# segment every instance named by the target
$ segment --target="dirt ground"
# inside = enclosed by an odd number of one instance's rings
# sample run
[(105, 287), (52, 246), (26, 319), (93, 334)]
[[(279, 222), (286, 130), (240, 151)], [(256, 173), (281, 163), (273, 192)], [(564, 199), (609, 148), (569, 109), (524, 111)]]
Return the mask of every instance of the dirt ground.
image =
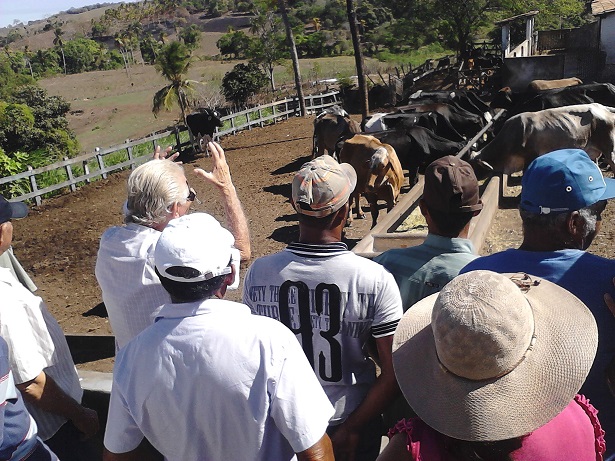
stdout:
[[(75, 193), (44, 201), (42, 206), (32, 208), (28, 217), (14, 222), (14, 251), (39, 288), (37, 294), (44, 299), (66, 333), (111, 334), (107, 318), (100, 315), (101, 294), (94, 275), (94, 268), (100, 235), (109, 226), (121, 224), (127, 172), (122, 172), (83, 187)], [(248, 218), (251, 233), (253, 256), (257, 257), (279, 251), (298, 236), (298, 228), (293, 210), (289, 202), (291, 180), (294, 173), (310, 156), (312, 140), (312, 118), (295, 118), (267, 127), (246, 131), (222, 140), (234, 182)], [(521, 230), (515, 197), (504, 200), (504, 208), (499, 211), (482, 252), (490, 253), (520, 244)], [(212, 187), (197, 179), (190, 171), (196, 166), (209, 170), (211, 159), (201, 158), (185, 166), (190, 184), (195, 188), (202, 203), (193, 205), (193, 209), (210, 213), (223, 221), (223, 209), (216, 192)], [(614, 206), (610, 203), (604, 216), (603, 230), (589, 250), (603, 256), (612, 257), (614, 227), (611, 223)], [(371, 219), (354, 221), (353, 227), (347, 230), (346, 241), (352, 247), (368, 232)], [(81, 366), (110, 372), (111, 360), (101, 364)], [(241, 286), (239, 291), (229, 292), (228, 299), (240, 300)]]

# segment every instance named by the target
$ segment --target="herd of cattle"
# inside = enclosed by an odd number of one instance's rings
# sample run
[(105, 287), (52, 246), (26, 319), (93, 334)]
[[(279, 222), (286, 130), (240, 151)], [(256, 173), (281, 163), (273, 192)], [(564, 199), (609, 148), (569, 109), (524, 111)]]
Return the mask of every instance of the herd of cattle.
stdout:
[[(609, 83), (584, 84), (577, 78), (556, 80), (538, 80), (530, 83), (525, 91), (515, 92), (506, 87), (493, 95), (489, 105), (471, 90), (437, 91), (418, 91), (410, 96), (406, 104), (389, 113), (375, 113), (361, 124), (350, 118), (348, 113), (338, 106), (330, 107), (314, 119), (313, 155), (329, 154), (351, 164), (357, 170), (358, 180), (354, 198), (356, 217), (364, 217), (359, 204), (360, 194), (369, 201), (373, 227), (378, 219), (378, 200), (385, 201), (388, 211), (395, 205), (405, 180), (404, 169), (411, 187), (427, 165), (437, 158), (448, 155), (456, 155), (466, 148), (467, 159), (481, 179), (494, 172), (511, 173), (523, 170), (537, 156), (560, 148), (575, 147), (585, 149), (595, 161), (601, 156), (615, 172), (615, 86)], [(187, 116), (187, 124), (200, 150), (204, 153), (206, 144), (222, 124), (220, 113), (211, 108)], [(487, 126), (483, 137), (474, 136)], [(503, 109), (504, 113), (494, 118), (495, 113)]]
[[(313, 156), (321, 155), (326, 152), (351, 165), (357, 170), (358, 181), (354, 197), (357, 217), (363, 217), (358, 201), (361, 194), (369, 201), (373, 227), (376, 223), (378, 215), (377, 200), (386, 201), (388, 211), (394, 206), (404, 183), (404, 169), (407, 173), (409, 186), (413, 185), (426, 166), (437, 158), (447, 155), (457, 155), (471, 142), (465, 158), (474, 168), (478, 177), (483, 179), (494, 172), (510, 174), (525, 169), (530, 162), (538, 156), (557, 149), (573, 147), (584, 149), (596, 161), (601, 155), (615, 172), (615, 86), (609, 83), (584, 84), (578, 78), (532, 82), (525, 91), (515, 92), (508, 88), (501, 89), (488, 104), (470, 90), (438, 91), (420, 91), (410, 96), (406, 105), (395, 108), (393, 112), (373, 114), (361, 124), (351, 119), (343, 109), (333, 105), (314, 119), (314, 135)], [(485, 131), (484, 136), (476, 136), (480, 131)], [(503, 108), (506, 112), (494, 117)]]

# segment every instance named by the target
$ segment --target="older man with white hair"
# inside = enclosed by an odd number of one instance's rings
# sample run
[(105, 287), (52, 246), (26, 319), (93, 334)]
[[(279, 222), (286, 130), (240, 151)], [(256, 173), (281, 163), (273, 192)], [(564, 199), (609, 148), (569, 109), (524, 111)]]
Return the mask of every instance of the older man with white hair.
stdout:
[[(161, 285), (154, 270), (153, 251), (161, 232), (171, 220), (186, 215), (197, 194), (189, 187), (182, 165), (165, 158), (166, 154), (158, 148), (153, 160), (141, 165), (132, 172), (128, 180), (127, 191), (128, 195), (125, 225), (112, 227), (106, 230), (101, 239), (95, 270), (118, 349), (152, 323), (162, 305), (170, 301), (170, 297)], [(208, 144), (213, 158), (212, 173), (199, 168), (194, 169), (195, 174), (214, 185), (219, 191), (224, 203), (228, 227), (234, 236), (242, 259), (249, 259), (251, 250), (247, 222), (230, 175), (224, 152), (219, 144), (212, 142)]]

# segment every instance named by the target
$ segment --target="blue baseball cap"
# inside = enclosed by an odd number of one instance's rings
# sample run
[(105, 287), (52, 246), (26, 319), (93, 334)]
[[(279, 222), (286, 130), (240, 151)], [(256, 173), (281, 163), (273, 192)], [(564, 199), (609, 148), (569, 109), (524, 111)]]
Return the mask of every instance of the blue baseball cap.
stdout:
[(14, 218), (21, 218), (25, 217), (28, 213), (28, 208), (26, 204), (22, 202), (10, 202), (0, 195), (0, 225)]
[(578, 210), (589, 206), (599, 201), (615, 197), (615, 180), (603, 177), (602, 173), (598, 167), (589, 157), (585, 151), (578, 149), (561, 149), (538, 157), (531, 163), (523, 175), (520, 208), (527, 211), (538, 214), (560, 213)]

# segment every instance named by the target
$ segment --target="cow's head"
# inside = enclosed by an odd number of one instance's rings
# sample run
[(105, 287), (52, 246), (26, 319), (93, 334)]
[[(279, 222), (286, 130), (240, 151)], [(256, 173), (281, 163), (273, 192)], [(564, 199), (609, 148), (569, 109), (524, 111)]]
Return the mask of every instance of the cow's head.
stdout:
[(222, 122), (220, 113), (216, 110), (207, 108), (202, 112), (207, 115), (207, 120), (217, 127), (221, 127), (223, 126), (223, 122)]
[(513, 95), (512, 89), (509, 87), (504, 87), (497, 92), (494, 97), (489, 106), (493, 109), (496, 108), (509, 109), (514, 106)]
[(466, 158), (466, 161), (471, 165), (478, 180), (482, 180), (493, 174), (494, 168), (487, 162), (477, 157), (480, 154), (476, 152), (472, 152), (469, 158)]
[(387, 178), (386, 174), (391, 165), (389, 159), (388, 152), (385, 147), (378, 147), (372, 155), (368, 162), (369, 162), (369, 172), (370, 172), (368, 180), (367, 189), (371, 191), (377, 189), (385, 182)]

